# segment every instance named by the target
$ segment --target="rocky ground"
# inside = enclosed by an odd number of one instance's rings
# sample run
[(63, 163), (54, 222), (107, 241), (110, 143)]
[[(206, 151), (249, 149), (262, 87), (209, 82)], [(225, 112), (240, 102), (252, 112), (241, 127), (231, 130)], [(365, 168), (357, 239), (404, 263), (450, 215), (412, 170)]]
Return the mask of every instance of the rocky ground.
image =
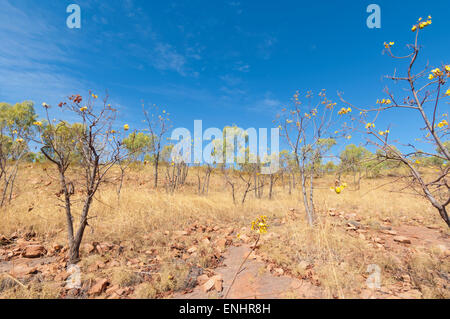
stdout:
[[(173, 263), (182, 265), (187, 270), (180, 275), (162, 272), (162, 266), (168, 262), (159, 255), (162, 248), (145, 245), (136, 250), (121, 243), (97, 242), (83, 243), (82, 258), (91, 262), (81, 264), (81, 286), (73, 289), (70, 284), (75, 280), (72, 269), (67, 268), (67, 246), (52, 242), (51, 238), (40, 238), (33, 232), (17, 232), (8, 236), (0, 235), (0, 296), (4, 298), (16, 297), (83, 298), (222, 298), (306, 298), (323, 298), (325, 294), (315, 270), (316, 265), (304, 261), (296, 265), (305, 268), (301, 275), (294, 275), (288, 267), (284, 267), (259, 248), (270, 240), (282, 236), (274, 230), (266, 235), (254, 250), (255, 235), (249, 229), (195, 224), (184, 230), (164, 233), (170, 244), (163, 249), (170, 249)], [(327, 214), (344, 229), (347, 235), (366, 242), (373, 249), (389, 252), (393, 256), (401, 256), (421, 248), (436, 249), (443, 263), (448, 263), (450, 256), (450, 239), (447, 234), (424, 226), (392, 226), (388, 219), (375, 228), (363, 224), (356, 214), (348, 214), (330, 209)], [(422, 294), (408, 274), (403, 274), (393, 283), (384, 284), (378, 289), (370, 289), (362, 285), (359, 289), (359, 298), (423, 298)], [(297, 213), (293, 210), (285, 217), (273, 223), (280, 225), (295, 221)], [(441, 273), (439, 279), (443, 289), (449, 289), (450, 277), (448, 273)], [(207, 269), (196, 262), (199, 255), (209, 260)], [(167, 282), (167, 288), (148, 293), (156, 283), (160, 285)], [(242, 262), (248, 256), (248, 260), (237, 275), (234, 284), (230, 286)]]

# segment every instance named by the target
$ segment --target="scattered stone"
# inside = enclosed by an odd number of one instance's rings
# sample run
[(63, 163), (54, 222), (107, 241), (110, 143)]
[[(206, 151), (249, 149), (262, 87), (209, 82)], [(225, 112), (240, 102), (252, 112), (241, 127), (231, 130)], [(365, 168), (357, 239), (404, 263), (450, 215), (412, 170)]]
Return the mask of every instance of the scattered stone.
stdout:
[(188, 232), (186, 231), (175, 231), (174, 234), (178, 237), (184, 236), (188, 235)]
[(284, 274), (284, 270), (281, 268), (275, 268), (274, 271), (276, 275), (281, 276)]
[(362, 227), (362, 224), (356, 221), (352, 220), (350, 220), (347, 225), (353, 226), (354, 228), (358, 229)]
[(190, 248), (186, 251), (190, 254), (192, 254), (196, 252), (197, 251), (197, 247), (194, 246)]
[(87, 253), (91, 253), (94, 252), (95, 248), (94, 245), (88, 243), (84, 245), (84, 249)]
[(35, 273), (38, 270), (36, 269), (38, 268), (29, 266), (26, 264), (20, 264), (15, 266), (11, 269), (10, 274), (15, 277), (21, 278), (26, 276), (27, 275)]
[(247, 243), (251, 240), (250, 239), (247, 235), (243, 234), (242, 233), (239, 237), (239, 239), (245, 243)]
[(414, 289), (398, 294), (399, 297), (405, 299), (420, 299), (422, 298), (422, 294), (419, 290), (415, 289)]
[(206, 283), (209, 279), (209, 277), (205, 274), (198, 276), (197, 279), (197, 283), (200, 285), (202, 285)]
[(26, 258), (37, 258), (42, 256), (46, 254), (47, 251), (46, 250), (44, 246), (40, 245), (30, 245), (26, 247), (22, 253), (22, 256)]
[(215, 243), (216, 247), (217, 247), (222, 251), (226, 249), (227, 241), (225, 238), (222, 238), (218, 239)]
[(202, 289), (205, 293), (211, 290), (215, 285), (215, 280), (211, 278), (212, 279), (210, 279), (202, 285)]
[(391, 235), (395, 235), (393, 236), (397, 235), (397, 232), (393, 230), (382, 230), (382, 234), (383, 233)]
[(98, 279), (95, 283), (90, 289), (88, 293), (90, 295), (98, 296), (99, 295), (105, 290), (108, 284), (108, 280), (106, 279)]
[(408, 238), (404, 236), (397, 236), (393, 238), (394, 240), (395, 241), (401, 243), (407, 244), (411, 244), (411, 240)]

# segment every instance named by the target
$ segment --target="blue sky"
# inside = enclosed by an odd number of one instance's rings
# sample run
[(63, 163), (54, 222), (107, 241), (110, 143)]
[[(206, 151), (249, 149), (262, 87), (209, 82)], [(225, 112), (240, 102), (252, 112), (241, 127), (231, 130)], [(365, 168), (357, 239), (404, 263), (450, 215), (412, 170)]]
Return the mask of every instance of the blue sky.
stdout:
[[(193, 128), (193, 119), (202, 119), (204, 127), (222, 127), (233, 123), (243, 127), (271, 127), (276, 114), (289, 100), (297, 89), (301, 91), (326, 89), (331, 98), (336, 98), (336, 91), (343, 91), (346, 98), (356, 104), (367, 105), (382, 97), (382, 90), (386, 85), (393, 86), (383, 76), (393, 71), (396, 64), (387, 56), (382, 54), (384, 41), (395, 41), (396, 52), (407, 53), (406, 45), (414, 40), (410, 29), (419, 17), (433, 16), (433, 24), (421, 33), (423, 49), (422, 63), (434, 65), (449, 63), (450, 43), (449, 1), (351, 1), (245, 1), (241, 0), (217, 1), (141, 1), (135, 0), (113, 1), (59, 1), (0, 0), (0, 100), (12, 103), (25, 100), (33, 100), (39, 113), (41, 102), (56, 104), (70, 94), (85, 94), (90, 89), (101, 96), (108, 89), (112, 103), (120, 108), (120, 120), (136, 127), (141, 126), (141, 102), (158, 105), (171, 112), (174, 127)], [(405, 141), (411, 138), (410, 129), (419, 124), (417, 116), (406, 117), (402, 113), (392, 114), (381, 126), (392, 122), (398, 138)], [(82, 16), (82, 29), (66, 28), (66, 6), (72, 3), (80, 4)], [(381, 29), (368, 29), (366, 8), (372, 2), (381, 6)]]

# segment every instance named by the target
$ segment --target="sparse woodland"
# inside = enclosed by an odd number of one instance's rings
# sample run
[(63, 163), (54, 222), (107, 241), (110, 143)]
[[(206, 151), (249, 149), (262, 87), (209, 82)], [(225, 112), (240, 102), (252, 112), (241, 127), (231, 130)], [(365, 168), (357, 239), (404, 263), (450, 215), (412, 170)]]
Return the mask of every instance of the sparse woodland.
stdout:
[[(450, 149), (448, 116), (450, 64), (415, 69), (421, 53), (420, 36), (431, 23), (431, 17), (412, 26), (413, 41), (407, 56), (397, 56), (394, 42), (385, 43), (386, 58), (407, 61), (407, 66), (387, 76), (393, 83), (372, 107), (356, 105), (342, 92), (333, 100), (328, 92), (297, 91), (287, 106), (281, 106), (274, 122), (287, 149), (262, 157), (250, 152), (248, 132), (233, 126), (223, 128), (223, 135), (214, 139), (209, 163), (192, 163), (172, 157), (174, 146), (168, 139), (173, 124), (168, 112), (155, 106), (143, 108), (144, 127), (138, 129), (120, 121), (120, 110), (109, 103), (108, 96), (100, 97), (91, 91), (86, 95), (71, 95), (58, 105), (43, 104), (37, 112), (33, 103), (26, 101), (14, 105), (0, 102), (0, 297), (51, 298), (67, 297), (162, 298), (199, 287), (219, 298), (227, 296), (226, 280), (215, 273), (230, 249), (242, 246), (251, 248), (244, 261), (259, 262), (275, 278), (285, 275), (309, 283), (317, 294), (305, 297), (340, 298), (398, 297), (413, 298), (449, 298), (450, 249), (448, 208), (450, 203), (449, 173)], [(400, 109), (421, 118), (424, 127), (414, 133), (417, 145), (396, 140), (394, 128), (378, 126), (377, 121)], [(382, 272), (382, 286), (378, 289), (367, 289), (368, 265), (377, 265)], [(79, 288), (67, 288), (68, 265), (77, 265), (82, 274)], [(271, 161), (280, 161), (279, 170), (267, 170)], [(350, 141), (358, 134), (365, 142), (355, 145)], [(235, 157), (235, 164), (222, 164), (228, 156)], [(227, 137), (230, 132), (240, 137), (231, 143)], [(261, 220), (259, 228), (251, 225), (254, 219)], [(295, 291), (283, 297), (301, 297)], [(338, 153), (337, 145), (346, 145)]]

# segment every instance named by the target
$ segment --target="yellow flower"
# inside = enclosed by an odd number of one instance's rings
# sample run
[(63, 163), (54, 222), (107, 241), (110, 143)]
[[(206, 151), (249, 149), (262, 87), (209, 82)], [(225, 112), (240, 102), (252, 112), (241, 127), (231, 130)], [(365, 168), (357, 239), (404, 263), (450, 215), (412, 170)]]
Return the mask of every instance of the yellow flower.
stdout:
[(45, 102), (43, 102), (42, 105), (44, 108), (49, 108), (49, 105)]
[(441, 121), (438, 125), (439, 128), (441, 128), (445, 126), (448, 126), (449, 124), (445, 119)]
[(367, 123), (365, 127), (367, 128), (365, 129), (375, 128), (375, 124), (373, 123), (369, 123), (371, 122)]
[(340, 186), (339, 186), (335, 188), (335, 192), (338, 194), (340, 194), (341, 193), (343, 188)]
[(448, 72), (450, 72), (450, 65), (446, 65), (445, 67), (445, 71)]
[(434, 76), (437, 77), (442, 76), (443, 74), (443, 72), (438, 68), (436, 68), (431, 71)]
[(79, 109), (81, 110), (79, 111), (84, 112), (88, 110), (87, 106), (85, 106)]
[(383, 99), (380, 101), (381, 100), (377, 100), (377, 104), (383, 104), (387, 105), (392, 103), (390, 99)]
[(259, 234), (262, 234), (267, 233), (267, 229), (269, 226), (266, 221), (267, 217), (267, 216), (262, 215), (253, 221), (252, 222), (251, 230), (255, 231)]
[(338, 113), (339, 115), (346, 114), (352, 112), (352, 110), (350, 107), (346, 109), (344, 108), (342, 108)]
[(413, 32), (415, 32), (417, 30), (417, 26), (415, 25), (414, 25), (411, 30)]
[(97, 95), (93, 94), (91, 94), (94, 99), (97, 99), (99, 97)]
[(42, 126), (42, 122), (38, 121), (37, 121), (33, 123), (34, 125), (38, 126)]
[(445, 94), (445, 96), (450, 96), (450, 88), (448, 89), (447, 90)]
[(24, 141), (24, 139), (20, 138), (19, 137), (16, 141), (19, 143), (25, 142)]
[(384, 45), (386, 49), (388, 49), (394, 45), (394, 42), (390, 42), (388, 43), (384, 42)]
[(380, 131), (379, 130), (379, 135), (383, 136), (385, 133), (386, 132)]
[(123, 128), (124, 128), (125, 131), (128, 131), (130, 127), (129, 126), (128, 124), (125, 124)]

